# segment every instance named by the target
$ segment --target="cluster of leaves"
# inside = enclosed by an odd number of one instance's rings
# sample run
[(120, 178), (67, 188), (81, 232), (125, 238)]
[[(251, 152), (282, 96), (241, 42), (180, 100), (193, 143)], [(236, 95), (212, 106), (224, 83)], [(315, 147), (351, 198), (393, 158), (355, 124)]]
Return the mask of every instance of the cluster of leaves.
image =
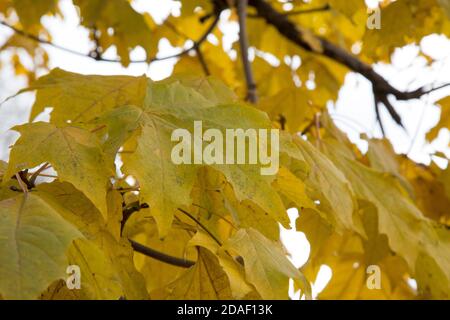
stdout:
[[(288, 226), (286, 208), (297, 207), (301, 212), (297, 225), (311, 241), (311, 258), (303, 272), (313, 278), (321, 264), (326, 263), (336, 271), (325, 297), (340, 297), (339, 292), (361, 298), (370, 297), (370, 290), (365, 290), (365, 265), (380, 264), (384, 273), (383, 292), (384, 297), (411, 297), (415, 294), (407, 285), (408, 275), (417, 279), (421, 294), (436, 297), (448, 297), (450, 249), (448, 203), (450, 187), (448, 173), (420, 166), (403, 157), (396, 155), (384, 140), (371, 140), (369, 153), (363, 157), (331, 123), (326, 114), (321, 117), (321, 126), (307, 136), (308, 140), (286, 133), (282, 136), (282, 165), (276, 177), (261, 176), (256, 165), (174, 165), (171, 160), (171, 133), (174, 128), (192, 129), (193, 120), (203, 120), (205, 127), (220, 128), (271, 128), (270, 120), (263, 112), (238, 102), (231, 91), (212, 78), (173, 77), (159, 83), (141, 77), (115, 76), (85, 76), (56, 69), (26, 90), (38, 90), (31, 115), (39, 114), (44, 104), (54, 107), (50, 123), (36, 122), (14, 127), (22, 135), (12, 148), (10, 159), (3, 173), (1, 205), (2, 237), (1, 291), (4, 298), (32, 298), (42, 293), (50, 283), (62, 276), (68, 263), (81, 265), (84, 278), (82, 291), (69, 291), (58, 285), (52, 285), (42, 297), (59, 298), (69, 296), (96, 298), (145, 297), (146, 289), (156, 298), (241, 298), (251, 296), (266, 298), (287, 298), (288, 279), (293, 277), (308, 295), (308, 287), (302, 274), (292, 266), (278, 246), (278, 223)], [(187, 257), (197, 262), (189, 269), (161, 266), (161, 262), (138, 256), (134, 259), (127, 239), (132, 239), (176, 256)], [(30, 185), (31, 190), (18, 193), (20, 179), (31, 184), (28, 178), (8, 179), (16, 173), (45, 163), (50, 163), (59, 176), (54, 182)], [(118, 153), (123, 162), (121, 173), (137, 178), (138, 184), (130, 185), (116, 174), (115, 159)], [(123, 211), (137, 202), (149, 204), (124, 220)]]
[[(171, 57), (158, 56), (158, 45), (162, 39), (169, 41), (172, 46), (182, 48), (180, 59), (174, 68), (175, 73), (184, 72), (213, 75), (221, 79), (241, 97), (246, 97), (246, 88), (240, 59), (234, 59), (224, 49), (224, 35), (221, 29), (214, 28), (213, 16), (227, 4), (234, 5), (232, 0), (179, 0), (181, 6), (180, 15), (170, 15), (161, 23), (157, 24), (149, 13), (137, 13), (128, 0), (105, 1), (101, 0), (77, 0), (72, 3), (77, 6), (81, 25), (89, 30), (89, 35), (92, 42), (92, 50), (86, 53), (67, 51), (102, 61), (119, 62), (124, 66), (134, 63), (150, 62)], [(408, 0), (396, 1), (386, 0), (381, 3), (382, 29), (366, 29), (368, 11), (364, 0), (314, 0), (307, 3), (296, 2), (287, 7), (284, 1), (274, 1), (270, 3), (276, 11), (288, 17), (305, 36), (307, 42), (318, 52), (324, 51), (314, 35), (331, 42), (338, 40), (338, 45), (365, 63), (388, 62), (395, 49), (410, 44), (418, 44), (424, 36), (435, 33), (450, 36), (450, 14), (448, 2), (444, 0)], [(336, 99), (348, 69), (342, 66), (336, 57), (308, 52), (280, 34), (276, 27), (258, 15), (253, 7), (249, 7), (247, 23), (249, 45), (255, 49), (255, 57), (252, 64), (261, 108), (274, 118), (282, 119), (282, 125), (294, 130), (303, 131), (311, 121), (314, 114), (324, 108), (327, 101)], [(48, 58), (45, 48), (40, 43), (53, 45), (50, 34), (41, 23), (41, 17), (45, 15), (63, 16), (58, 7), (58, 0), (47, 0), (36, 2), (28, 0), (0, 0), (0, 14), (6, 18), (2, 22), (16, 30), (0, 49), (11, 51), (11, 63), (18, 75), (25, 75), (31, 82), (44, 70), (48, 69)], [(440, 128), (450, 128), (448, 102), (442, 101), (437, 104), (442, 108), (442, 120), (427, 137), (430, 141), (436, 138)], [(143, 48), (147, 58), (134, 61), (130, 59), (130, 52), (137, 47)], [(103, 58), (103, 53), (112, 47), (116, 48), (119, 60)], [(431, 66), (435, 60), (420, 50), (419, 55), (425, 58)], [(237, 21), (237, 13), (233, 10), (227, 19), (230, 23)], [(232, 52), (240, 52), (239, 42), (235, 41), (232, 45)], [(295, 57), (301, 57), (301, 68), (296, 61)], [(207, 41), (207, 33), (215, 40)], [(299, 110), (296, 105), (308, 106)], [(284, 102), (280, 104), (280, 97), (285, 97)], [(29, 58), (34, 62), (26, 63)]]
[[(249, 41), (257, 53), (252, 63), (260, 100), (256, 106), (242, 102), (246, 90), (240, 59), (233, 59), (222, 48), (222, 33), (217, 28), (212, 31), (216, 41), (204, 41), (194, 48), (197, 55), (183, 54), (175, 66), (175, 76), (156, 83), (145, 77), (84, 75), (54, 69), (23, 90), (37, 92), (29, 123), (15, 127), (21, 136), (12, 148), (8, 163), (0, 163), (0, 296), (5, 299), (23, 298), (62, 299), (148, 299), (286, 299), (290, 278), (307, 298), (320, 266), (325, 263), (333, 269), (333, 278), (319, 298), (351, 299), (356, 298), (450, 298), (450, 170), (416, 164), (404, 156), (395, 154), (387, 140), (368, 140), (370, 150), (364, 155), (336, 128), (325, 110), (326, 101), (335, 99), (348, 69), (323, 56), (305, 51), (282, 37), (274, 27), (256, 16), (249, 7), (248, 17)], [(385, 2), (382, 31), (365, 30), (366, 8), (363, 1), (319, 1), (292, 8), (305, 10), (327, 4), (327, 9), (319, 14), (291, 15), (294, 22), (328, 39), (340, 39), (340, 45), (348, 50), (359, 41), (365, 43), (358, 57), (370, 63), (388, 59), (394, 48), (417, 41), (430, 32), (449, 33), (450, 29), (444, 6), (437, 0)], [(203, 22), (217, 11), (215, 1), (183, 1), (180, 17), (170, 16), (160, 25), (133, 10), (128, 1), (76, 0), (83, 26), (89, 28), (96, 47), (89, 56), (99, 59), (110, 46), (115, 46), (123, 64), (130, 64), (129, 52), (138, 45), (146, 49), (148, 62), (156, 55), (158, 40), (164, 38), (180, 48), (190, 39), (199, 40), (210, 27)], [(283, 128), (280, 140), (280, 168), (276, 176), (260, 176), (260, 165), (175, 165), (171, 160), (171, 132), (178, 127), (192, 130), (193, 121), (203, 120), (203, 127), (224, 130), (228, 128)], [(34, 1), (0, 1), (0, 12), (9, 17), (17, 13), (19, 26), (26, 28), (35, 38), (15, 33), (17, 47), (26, 48), (25, 41), (41, 51), (36, 37), (47, 36), (39, 20), (43, 14), (57, 13), (57, 0)], [(305, 233), (311, 245), (309, 261), (298, 271), (286, 257), (279, 238), (279, 225), (290, 226), (286, 208), (299, 209), (297, 229)], [(82, 290), (69, 290), (64, 283), (66, 266), (80, 265), (82, 277)], [(378, 264), (382, 272), (382, 290), (369, 290), (366, 286), (366, 266)], [(181, 260), (178, 267), (150, 257), (148, 248)], [(33, 121), (47, 107), (53, 108), (49, 123)], [(404, 33), (398, 34), (398, 12), (407, 16)], [(40, 178), (51, 167), (56, 173), (55, 180), (44, 182)], [(439, 126), (428, 135), (433, 138), (439, 128), (449, 126), (445, 113)], [(278, 66), (268, 63), (267, 53), (280, 60)], [(407, 285), (410, 278), (417, 280), (418, 291)], [(284, 13), (283, 4), (275, 1), (274, 8)], [(303, 60), (300, 68), (293, 63), (298, 55)], [(314, 91), (304, 84), (314, 82)], [(445, 108), (447, 98), (440, 103)]]

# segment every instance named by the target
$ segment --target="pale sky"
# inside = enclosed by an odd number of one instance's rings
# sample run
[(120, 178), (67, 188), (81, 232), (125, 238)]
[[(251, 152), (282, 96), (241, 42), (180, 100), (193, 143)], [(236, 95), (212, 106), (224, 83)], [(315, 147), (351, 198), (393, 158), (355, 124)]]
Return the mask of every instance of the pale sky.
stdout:
[[(424, 139), (425, 133), (439, 120), (439, 109), (432, 103), (450, 92), (449, 87), (418, 100), (394, 103), (397, 110), (402, 117), (406, 131), (395, 125), (383, 109), (382, 114), (388, 138), (390, 138), (397, 152), (408, 153), (409, 157), (418, 162), (429, 163), (431, 153), (441, 151), (450, 156), (448, 146), (450, 139), (449, 133), (441, 131), (438, 141), (429, 146)], [(425, 59), (418, 56), (419, 48), (416, 44), (397, 50), (390, 65), (376, 65), (376, 70), (400, 90), (414, 89), (421, 85), (433, 83), (437, 86), (450, 81), (450, 41), (443, 36), (433, 35), (427, 37), (419, 44), (421, 49), (429, 56), (438, 60), (432, 67), (427, 67)], [(362, 131), (372, 137), (380, 137), (381, 133), (376, 123), (370, 82), (358, 74), (350, 73), (347, 77), (344, 85), (340, 91), (338, 101), (329, 108), (330, 113), (338, 126), (348, 134), (351, 140), (363, 150), (367, 148), (366, 143), (358, 138)], [(146, 74), (155, 81), (170, 76), (176, 59), (152, 63), (150, 67), (145, 64), (132, 64), (127, 69), (116, 63), (100, 62), (78, 56), (47, 46), (51, 67), (59, 67), (66, 70), (86, 74), (100, 74), (109, 75), (118, 74), (137, 75)], [(62, 0), (61, 5), (64, 20), (53, 17), (43, 17), (43, 23), (51, 33), (53, 42), (61, 46), (83, 52), (88, 52), (92, 48), (89, 42), (87, 30), (78, 26), (79, 20), (70, 0)], [(7, 146), (14, 142), (18, 135), (8, 129), (14, 125), (26, 123), (34, 94), (24, 94), (0, 106), (0, 159), (7, 160)], [(302, 233), (291, 230), (282, 232), (282, 237), (294, 264), (299, 268), (306, 260), (309, 253), (309, 245)], [(24, 81), (14, 76), (11, 67), (6, 66), (10, 52), (0, 52), (1, 69), (0, 74), (0, 102), (26, 85)], [(150, 12), (155, 20), (160, 22), (170, 11), (175, 14), (179, 13), (179, 4), (169, 0), (148, 1), (136, 0), (132, 3), (136, 10)], [(221, 23), (220, 28), (226, 33), (225, 46), (236, 39), (238, 30), (236, 24)], [(316, 294), (322, 289), (330, 277), (329, 268), (323, 268), (314, 290)], [(178, 51), (166, 41), (160, 41), (161, 56), (169, 55)], [(12, 32), (0, 25), (0, 46)], [(145, 57), (142, 49), (135, 49), (132, 54), (132, 59), (141, 59)], [(114, 48), (105, 53), (107, 57), (115, 58)], [(289, 215), (295, 218), (297, 210), (290, 210)], [(440, 166), (446, 166), (446, 161), (437, 159)], [(48, 119), (48, 115), (43, 114), (39, 119), (44, 120)]]

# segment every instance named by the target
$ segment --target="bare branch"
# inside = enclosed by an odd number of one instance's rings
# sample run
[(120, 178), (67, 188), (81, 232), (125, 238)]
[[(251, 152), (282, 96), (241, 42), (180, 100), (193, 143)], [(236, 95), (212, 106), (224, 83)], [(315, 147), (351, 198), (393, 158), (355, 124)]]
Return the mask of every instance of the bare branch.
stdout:
[(382, 135), (383, 138), (387, 137), (386, 136), (384, 126), (381, 117), (380, 110), (379, 101), (375, 95), (374, 101), (375, 105), (375, 107), (376, 119), (379, 125)]
[(25, 37), (34, 41), (38, 42), (42, 44), (48, 45), (60, 50), (67, 52), (71, 54), (81, 56), (83, 57), (94, 58), (88, 54), (86, 54), (55, 44), (50, 41), (17, 28), (11, 25), (4, 21), (0, 21), (0, 24), (10, 29), (16, 33), (17, 34)]
[(241, 58), (244, 69), (247, 87), (247, 100), (253, 103), (257, 102), (256, 86), (253, 75), (250, 62), (248, 56), (248, 41), (246, 29), (246, 20), (247, 6), (248, 0), (237, 0), (237, 6), (239, 25), (239, 41), (241, 54)]
[(432, 88), (423, 92), (423, 94), (428, 94), (435, 91), (445, 88), (449, 86), (450, 86), (450, 83), (445, 83), (447, 84), (444, 84), (434, 88)]

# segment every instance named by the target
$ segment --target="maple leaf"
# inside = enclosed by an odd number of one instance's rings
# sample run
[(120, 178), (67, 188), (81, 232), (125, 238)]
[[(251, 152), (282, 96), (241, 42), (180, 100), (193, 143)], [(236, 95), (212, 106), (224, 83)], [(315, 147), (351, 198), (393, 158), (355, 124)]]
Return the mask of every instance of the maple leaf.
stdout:
[(225, 273), (221, 268), (216, 258), (205, 249), (199, 249), (199, 256), (195, 265), (176, 280), (165, 288), (163, 292), (155, 291), (151, 293), (154, 298), (159, 299), (190, 300), (218, 300), (231, 299), (231, 291), (228, 279)]
[(56, 0), (44, 0), (37, 2), (30, 0), (13, 0), (13, 5), (19, 17), (21, 23), (26, 27), (32, 27), (38, 25), (42, 16), (48, 13), (56, 13), (58, 1)]
[(421, 266), (423, 257), (433, 257), (434, 267), (440, 269), (442, 283), (447, 283), (450, 275), (447, 268), (450, 257), (448, 249), (449, 234), (439, 226), (426, 219), (420, 211), (404, 193), (399, 185), (394, 182), (392, 178), (351, 160), (333, 153), (332, 157), (337, 165), (344, 173), (347, 178), (351, 182), (356, 195), (360, 199), (368, 200), (377, 208), (379, 232), (387, 235), (390, 247), (404, 258), (411, 269), (418, 271), (417, 265)]
[[(253, 284), (264, 299), (286, 299), (289, 278), (302, 281), (302, 275), (290, 262), (280, 249), (253, 228), (239, 230), (234, 236), (229, 239), (225, 245), (226, 248), (236, 252), (243, 258), (245, 264), (247, 281)], [(308, 286), (304, 286), (303, 289), (308, 296)]]
[(72, 225), (61, 217), (58, 212), (49, 206), (45, 201), (33, 194), (25, 194), (0, 201), (0, 219), (1, 223), (0, 234), (0, 250), (1, 256), (0, 273), (1, 277), (0, 290), (2, 297), (9, 299), (36, 299), (42, 291), (46, 289), (53, 281), (64, 277), (67, 265), (67, 260), (65, 254), (66, 250), (74, 239), (83, 237), (81, 233)]
[[(83, 279), (82, 288), (74, 293), (69, 293), (67, 286), (61, 287), (56, 284), (47, 290), (41, 298), (52, 297), (56, 299), (67, 295), (72, 299), (109, 299), (116, 300), (121, 297), (126, 297), (130, 299), (147, 299), (148, 295), (142, 275), (136, 270), (133, 260), (133, 252), (128, 241), (120, 236), (115, 235), (114, 223), (120, 230), (120, 221), (113, 214), (115, 208), (112, 204), (115, 197), (108, 193), (108, 218), (106, 222), (102, 215), (92, 202), (81, 192), (77, 190), (70, 183), (54, 181), (50, 183), (40, 184), (37, 188), (36, 193), (41, 198), (45, 200), (48, 205), (58, 212), (60, 216), (77, 228), (85, 238), (74, 241), (68, 249), (66, 253), (69, 264), (79, 266)], [(121, 210), (121, 199), (115, 199), (120, 201), (119, 205)]]
[(45, 108), (50, 106), (52, 108), (52, 122), (59, 125), (67, 124), (68, 121), (74, 121), (78, 122), (85, 121), (92, 119), (104, 112), (123, 105), (139, 105), (142, 101), (145, 95), (147, 81), (145, 77), (116, 76), (112, 77), (92, 75), (94, 76), (83, 76), (56, 68), (52, 70), (49, 74), (40, 78), (31, 86), (19, 92), (20, 93), (27, 91), (37, 90), (36, 100), (32, 108), (30, 115), (30, 120), (34, 120)]
[(128, 1), (124, 0), (107, 1), (99, 0), (75, 0), (74, 4), (79, 7), (81, 19), (81, 24), (88, 28), (94, 29), (93, 36), (104, 52), (112, 45), (116, 46), (118, 54), (121, 58), (121, 62), (124, 66), (128, 66), (130, 62), (130, 51), (138, 46), (143, 47), (146, 52), (148, 61), (153, 56), (152, 45), (153, 38), (151, 33), (154, 23), (150, 15), (141, 15), (134, 10)]
[[(236, 104), (234, 96), (230, 91), (213, 80), (197, 80), (189, 78), (178, 80), (174, 78), (169, 81), (155, 82), (148, 81), (147, 93), (142, 101), (136, 101), (134, 106), (116, 107), (117, 102), (113, 100), (105, 106), (113, 109), (103, 114), (97, 119), (97, 123), (107, 123), (109, 131), (105, 149), (109, 149), (113, 153), (128, 140), (126, 145), (127, 153), (122, 155), (125, 172), (134, 176), (141, 182), (141, 197), (152, 205), (152, 213), (158, 221), (162, 235), (166, 234), (171, 223), (174, 211), (179, 207), (191, 205), (190, 193), (195, 179), (198, 166), (175, 165), (171, 160), (172, 148), (171, 138), (172, 132), (176, 127), (190, 129), (195, 121), (203, 121), (203, 128), (218, 128), (224, 132), (230, 128), (240, 128), (245, 130), (249, 128), (270, 128), (270, 122), (264, 114), (251, 107)], [(212, 166), (223, 173), (233, 186), (239, 200), (248, 199), (259, 205), (276, 219), (286, 224), (287, 220), (281, 200), (271, 186), (272, 178), (261, 176), (258, 166), (244, 165), (219, 165)], [(37, 89), (39, 97), (40, 89), (51, 94), (55, 89), (59, 94), (54, 106), (74, 94), (59, 90), (66, 79), (68, 85), (77, 78), (83, 78), (85, 76), (70, 74), (68, 80), (66, 73), (61, 73), (62, 79), (55, 75), (57, 86), (31, 87)], [(96, 78), (97, 84), (93, 89), (96, 95), (91, 98), (81, 97), (89, 107), (98, 101), (97, 92), (103, 92), (106, 84), (115, 82), (115, 77)], [(117, 124), (114, 119), (123, 119)], [(59, 123), (58, 112), (55, 121)]]
[(100, 144), (93, 134), (87, 131), (74, 127), (69, 127), (59, 128), (51, 124), (40, 122), (15, 127), (14, 129), (20, 132), (22, 136), (15, 145), (11, 153), (8, 169), (5, 175), (12, 176), (17, 172), (27, 168), (32, 168), (46, 162), (52, 164), (62, 181), (69, 181), (86, 194), (98, 207), (105, 216), (107, 211), (106, 198), (108, 183), (108, 178), (113, 175), (112, 163), (108, 164), (101, 149)]

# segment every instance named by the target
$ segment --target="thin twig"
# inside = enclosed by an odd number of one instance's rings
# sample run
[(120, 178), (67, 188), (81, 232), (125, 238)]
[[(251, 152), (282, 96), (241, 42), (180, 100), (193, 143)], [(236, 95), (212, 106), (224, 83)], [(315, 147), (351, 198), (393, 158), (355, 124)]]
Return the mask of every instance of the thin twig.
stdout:
[[(201, 222), (188, 212), (180, 208), (177, 209), (187, 216), (199, 225), (218, 245), (222, 247), (222, 245), (221, 241), (210, 232)], [(242, 257), (241, 256), (237, 256), (235, 259), (239, 264), (244, 265), (244, 261)], [(229, 250), (225, 250), (226, 253), (232, 257), (232, 255), (227, 251)]]
[(248, 41), (246, 27), (247, 0), (238, 0), (237, 3), (237, 7), (239, 26), (239, 42), (240, 46), (241, 58), (244, 70), (247, 87), (247, 100), (253, 103), (257, 102), (256, 86), (253, 75), (250, 62), (248, 56)]
[[(446, 87), (450, 85), (450, 83), (449, 83), (438, 86), (436, 88), (433, 84), (430, 89), (426, 91), (425, 102), (425, 104), (422, 110), (416, 129), (407, 152), (406, 155), (409, 155), (413, 149), (414, 146), (417, 139), (423, 122), (425, 118), (426, 113), (426, 109), (427, 109), (430, 103), (430, 96), (432, 96), (428, 93), (431, 93), (435, 91)], [(445, 68), (439, 68), (437, 74), (436, 79), (438, 79), (444, 69)], [(443, 63), (448, 57), (448, 56), (440, 63), (443, 67)]]
[(149, 208), (148, 204), (146, 203), (139, 203), (139, 201), (138, 201), (131, 203), (131, 204), (122, 210), (121, 230), (122, 233), (126, 223), (129, 218), (133, 213), (138, 211), (142, 209)]
[[(54, 43), (50, 41), (17, 28), (11, 25), (4, 21), (0, 21), (0, 24), (12, 30), (16, 33), (27, 38), (45, 45), (48, 45), (59, 50), (75, 55), (96, 60), (99, 61), (117, 63), (121, 63), (121, 59), (110, 59), (102, 57), (98, 55), (87, 54), (74, 50), (70, 49)], [(195, 49), (203, 42), (207, 39), (207, 37), (213, 30), (219, 21), (220, 17), (217, 15), (212, 23), (205, 32), (198, 40), (194, 42), (192, 46), (179, 52), (179, 53), (162, 57), (153, 57), (149, 59), (135, 60), (131, 60), (130, 63), (151, 63), (157, 61), (161, 61), (179, 57), (186, 54)]]
[(47, 162), (43, 164), (37, 171), (33, 173), (29, 180), (30, 184), (33, 186), (35, 185), (35, 181), (38, 176), (45, 170), (49, 168), (50, 168), (51, 165)]
[(95, 128), (90, 131), (92, 133), (94, 133), (103, 129), (107, 127), (106, 125), (101, 125)]
[(374, 100), (375, 106), (376, 119), (379, 125), (382, 135), (383, 138), (387, 137), (386, 136), (384, 126), (381, 117), (379, 103), (378, 98), (377, 100), (376, 96)]
[(170, 265), (176, 266), (184, 268), (188, 268), (192, 267), (196, 262), (189, 260), (171, 256), (141, 244), (130, 239), (129, 240), (134, 251), (135, 251)]
[(0, 24), (10, 29), (16, 33), (17, 34), (25, 37), (29, 39), (40, 43), (43, 44), (51, 46), (59, 50), (67, 52), (71, 54), (81, 56), (83, 57), (94, 58), (88, 54), (85, 54), (53, 43), (50, 41), (17, 28), (11, 25), (4, 21), (0, 21)]
[(202, 206), (201, 206), (197, 204), (193, 203), (192, 205), (197, 207), (201, 209), (206, 211), (207, 213), (215, 216), (224, 221), (229, 225), (235, 230), (238, 230), (231, 221), (230, 221), (226, 218), (216, 213), (212, 212), (211, 212), (207, 209)]
[[(163, 262), (177, 266), (188, 268), (195, 264), (195, 262), (171, 256), (160, 252), (129, 239), (130, 242), (134, 250), (138, 252)], [(133, 213), (140, 210), (142, 208), (147, 208), (148, 204), (144, 203), (140, 204), (136, 203), (123, 211), (122, 230), (126, 221), (131, 215)], [(188, 217), (195, 222), (220, 246), (222, 246), (221, 241), (210, 232), (201, 222), (188, 212), (180, 208), (177, 209)], [(243, 260), (240, 256), (236, 258), (237, 262), (243, 265)]]
[(351, 117), (347, 116), (343, 114), (336, 113), (332, 113), (328, 112), (329, 116), (334, 120), (338, 119), (347, 122), (348, 125), (353, 125), (354, 127), (353, 129), (358, 132), (364, 132), (369, 135), (371, 135), (371, 130), (363, 124), (357, 120), (356, 120)]
[(413, 149), (415, 145), (417, 139), (424, 120), (427, 108), (429, 105), (429, 98), (430, 96), (428, 95), (424, 105), (421, 112), (418, 123), (417, 124), (416, 129), (412, 138), (411, 141), (410, 145), (406, 153), (406, 155), (409, 155)]
[(450, 86), (450, 83), (445, 83), (447, 84), (444, 84), (434, 88), (432, 88), (423, 92), (424, 95), (447, 87)]
[(220, 246), (222, 246), (222, 245), (221, 241), (204, 226), (201, 222), (188, 212), (180, 208), (178, 208), (179, 211), (183, 213), (195, 222), (207, 233), (211, 236), (216, 243)]

